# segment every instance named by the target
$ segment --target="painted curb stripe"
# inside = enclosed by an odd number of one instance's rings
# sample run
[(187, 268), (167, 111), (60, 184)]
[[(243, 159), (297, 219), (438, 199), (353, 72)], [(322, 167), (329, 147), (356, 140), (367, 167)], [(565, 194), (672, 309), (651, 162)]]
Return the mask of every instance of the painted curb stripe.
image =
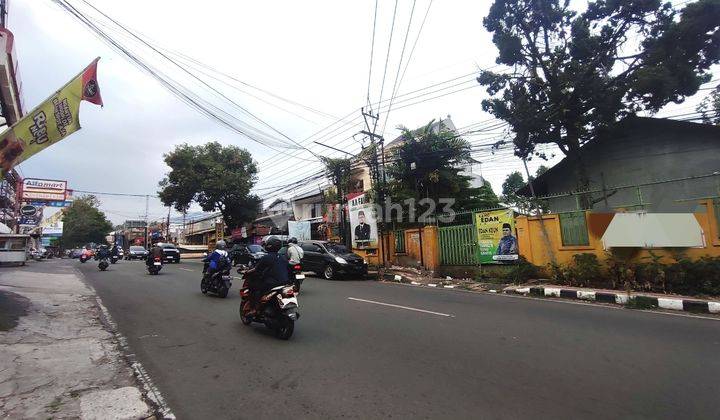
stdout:
[(593, 291), (577, 291), (577, 298), (583, 300), (589, 300), (593, 301), (596, 300), (596, 293)]
[(562, 298), (566, 298), (577, 299), (578, 297), (578, 292), (574, 290), (561, 289), (560, 292), (560, 297)]
[(560, 297), (561, 289), (559, 288), (544, 288), (544, 295), (547, 296), (556, 297)]
[(708, 302), (708, 311), (711, 313), (720, 313), (720, 302)]
[(616, 298), (616, 294), (612, 293), (602, 292), (595, 292), (595, 299), (597, 302), (610, 303), (617, 303)]
[(683, 311), (683, 300), (664, 298), (657, 298), (658, 305), (660, 308), (674, 310), (678, 310)]
[(683, 300), (683, 310), (688, 312), (709, 313), (709, 303), (707, 302), (688, 300)]

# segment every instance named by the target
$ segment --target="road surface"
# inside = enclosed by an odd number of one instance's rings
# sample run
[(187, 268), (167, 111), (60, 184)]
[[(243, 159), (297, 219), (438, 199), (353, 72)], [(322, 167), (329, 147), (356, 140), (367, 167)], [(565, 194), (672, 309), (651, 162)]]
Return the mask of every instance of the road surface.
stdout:
[(720, 418), (720, 322), (622, 309), (449, 290), (424, 289), (369, 281), (327, 281), (309, 277), (299, 298), (302, 316), (290, 341), (279, 341), (260, 325), (243, 326), (238, 319), (239, 294), (237, 281), (226, 300), (200, 294), (201, 264), (190, 261), (165, 266), (159, 276), (147, 276), (142, 262), (122, 262), (101, 273), (94, 264), (65, 260), (54, 263), (77, 266), (101, 297), (130, 346), (178, 418), (474, 418)]

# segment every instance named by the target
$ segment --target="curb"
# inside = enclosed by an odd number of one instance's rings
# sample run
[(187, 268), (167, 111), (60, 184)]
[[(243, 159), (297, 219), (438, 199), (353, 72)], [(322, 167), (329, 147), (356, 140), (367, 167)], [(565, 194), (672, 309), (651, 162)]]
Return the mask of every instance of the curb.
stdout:
[(712, 313), (716, 314), (720, 313), (720, 302), (707, 301), (687, 299), (667, 298), (638, 294), (634, 294), (630, 296), (626, 293), (600, 292), (601, 291), (565, 289), (554, 287), (523, 287), (519, 288), (512, 288), (504, 290), (504, 293), (508, 293), (546, 297), (551, 297), (572, 299), (605, 303), (636, 305), (651, 308), (651, 307), (695, 313)]

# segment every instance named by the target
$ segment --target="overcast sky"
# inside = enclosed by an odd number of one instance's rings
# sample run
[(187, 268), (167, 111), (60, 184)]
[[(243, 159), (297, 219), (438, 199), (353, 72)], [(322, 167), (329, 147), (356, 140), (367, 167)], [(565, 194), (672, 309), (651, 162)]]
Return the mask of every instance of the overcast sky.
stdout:
[[(330, 115), (317, 114), (249, 89), (274, 107), (194, 72), (236, 102), (294, 140), (328, 157), (342, 155), (304, 139), (366, 103), (374, 5), (374, 1), (278, 1), (232, 2), (223, 0), (185, 1), (88, 0), (95, 6), (163, 47), (180, 52), (236, 78)], [(293, 175), (310, 173), (321, 168), (308, 152), (285, 151), (310, 160), (297, 160), (286, 155), (268, 160), (277, 153), (205, 117), (176, 98), (147, 75), (128, 62), (50, 0), (10, 0), (8, 27), (13, 31), (26, 110), (31, 110), (98, 56), (102, 57), (97, 71), (105, 108), (83, 102), (80, 116), (83, 129), (18, 166), (24, 177), (66, 179), (73, 189), (116, 193), (155, 194), (160, 180), (168, 170), (161, 155), (181, 143), (200, 144), (214, 140), (247, 148), (262, 165), (257, 187), (265, 194), (269, 187), (294, 181)], [(434, 1), (398, 93), (409, 92), (493, 66), (496, 52), (489, 35), (481, 25), (491, 1)], [(458, 128), (491, 118), (480, 109), (485, 89), (477, 87), (414, 105), (397, 108), (390, 113), (384, 137), (397, 137), (396, 125), (416, 127), (449, 114)], [(370, 94), (371, 103), (379, 100), (394, 3), (380, 0)], [(398, 6), (383, 99), (390, 97), (413, 1), (400, 0)], [(99, 195), (103, 209), (114, 223), (139, 217), (146, 211), (144, 198)], [(484, 163), (478, 168), (499, 194), (505, 174), (521, 168), (520, 160), (487, 155), (478, 157)], [(406, 60), (430, 0), (417, 0), (405, 54)], [(358, 142), (347, 138), (358, 130), (349, 130), (320, 140), (353, 153), (361, 148)], [(168, 213), (156, 198), (150, 199), (150, 219), (159, 219)], [(168, 65), (168, 73), (191, 84), (195, 82)], [(194, 90), (208, 97), (215, 95), (196, 84)], [(468, 83), (430, 96), (436, 96), (472, 85)], [(694, 100), (673, 108), (684, 109), (698, 101)], [(290, 197), (303, 188), (283, 194)], [(81, 0), (69, 0), (81, 8)], [(533, 161), (531, 171), (542, 162)], [(481, 143), (483, 136), (472, 140)]]

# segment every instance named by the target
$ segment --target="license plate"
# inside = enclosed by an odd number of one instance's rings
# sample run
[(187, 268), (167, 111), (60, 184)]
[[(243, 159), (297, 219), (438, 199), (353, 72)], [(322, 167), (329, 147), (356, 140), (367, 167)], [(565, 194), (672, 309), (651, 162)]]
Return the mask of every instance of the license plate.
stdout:
[(305, 279), (305, 275), (303, 274), (296, 274), (295, 278), (299, 280), (301, 279)]
[(156, 266), (160, 266), (163, 264), (159, 262), (154, 262), (154, 265)]

